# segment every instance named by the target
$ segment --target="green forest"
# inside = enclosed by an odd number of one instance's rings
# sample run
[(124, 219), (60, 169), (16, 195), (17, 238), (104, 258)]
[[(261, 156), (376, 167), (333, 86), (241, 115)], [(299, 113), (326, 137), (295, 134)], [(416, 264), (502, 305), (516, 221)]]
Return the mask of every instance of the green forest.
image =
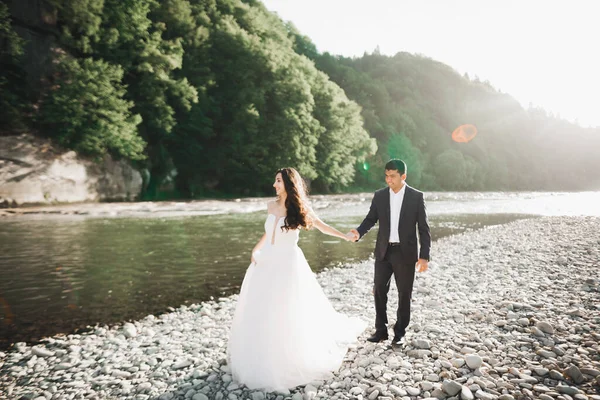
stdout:
[[(58, 145), (97, 160), (107, 155), (130, 161), (146, 178), (142, 199), (272, 195), (273, 174), (279, 167), (294, 166), (309, 181), (313, 194), (370, 190), (383, 186), (383, 166), (389, 158), (401, 158), (408, 163), (408, 183), (422, 190), (583, 190), (600, 188), (598, 152), (600, 148), (600, 129), (583, 128), (535, 107), (523, 108), (515, 99), (476, 77), (462, 76), (450, 67), (425, 56), (406, 53), (386, 56), (375, 50), (355, 59), (319, 52), (310, 39), (254, 0), (39, 0), (39, 19), (27, 18), (18, 1), (0, 2), (0, 134), (9, 135), (26, 131), (49, 138)], [(475, 124), (478, 135), (468, 143), (454, 143), (450, 134), (461, 124)]]

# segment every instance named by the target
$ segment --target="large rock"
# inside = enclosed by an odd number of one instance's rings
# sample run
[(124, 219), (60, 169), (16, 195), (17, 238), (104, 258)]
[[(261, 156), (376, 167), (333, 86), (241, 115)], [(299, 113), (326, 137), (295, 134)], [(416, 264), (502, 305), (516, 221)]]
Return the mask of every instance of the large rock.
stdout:
[(46, 204), (60, 202), (64, 203), (109, 200), (132, 200), (140, 194), (142, 187), (142, 179), (141, 174), (124, 161), (114, 161), (109, 155), (97, 162), (79, 156), (73, 151), (69, 151), (53, 146), (49, 140), (35, 137), (29, 134), (22, 134), (17, 136), (0, 136), (0, 206), (8, 207), (26, 204)]

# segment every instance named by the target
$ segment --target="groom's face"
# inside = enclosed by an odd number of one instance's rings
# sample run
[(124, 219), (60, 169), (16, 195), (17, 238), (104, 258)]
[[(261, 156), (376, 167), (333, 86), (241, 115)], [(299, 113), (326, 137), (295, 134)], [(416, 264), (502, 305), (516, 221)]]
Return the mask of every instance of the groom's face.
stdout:
[(402, 174), (397, 170), (385, 170), (385, 179), (387, 184), (393, 191), (397, 191), (401, 189), (405, 182), (404, 182), (406, 178), (406, 174)]

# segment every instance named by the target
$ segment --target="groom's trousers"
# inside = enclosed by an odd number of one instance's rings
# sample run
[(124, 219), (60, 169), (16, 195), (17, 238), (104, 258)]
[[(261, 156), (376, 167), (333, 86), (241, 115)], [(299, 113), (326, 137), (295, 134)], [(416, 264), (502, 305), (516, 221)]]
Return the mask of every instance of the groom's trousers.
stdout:
[(391, 278), (393, 275), (398, 291), (398, 305), (396, 322), (394, 326), (394, 333), (396, 338), (400, 338), (404, 336), (410, 320), (410, 314), (411, 298), (415, 273), (415, 262), (407, 261), (403, 255), (400, 246), (389, 246), (383, 260), (375, 262), (374, 285), (374, 291), (376, 314), (375, 328), (377, 333), (387, 336), (387, 304)]

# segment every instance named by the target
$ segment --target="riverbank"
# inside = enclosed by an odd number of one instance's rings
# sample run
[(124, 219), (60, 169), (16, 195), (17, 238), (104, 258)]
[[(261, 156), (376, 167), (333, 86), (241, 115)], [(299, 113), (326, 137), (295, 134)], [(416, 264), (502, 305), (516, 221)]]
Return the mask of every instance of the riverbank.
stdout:
[[(12, 351), (0, 354), (0, 393), (8, 393), (7, 398), (21, 397), (55, 399), (91, 398), (102, 399), (239, 399), (311, 398), (332, 399), (452, 398), (508, 399), (513, 398), (566, 399), (600, 399), (600, 284), (598, 277), (600, 262), (600, 217), (556, 217), (524, 220), (444, 238), (436, 242), (432, 252), (434, 259), (430, 271), (417, 277), (413, 302), (413, 319), (407, 335), (407, 345), (400, 351), (390, 350), (388, 343), (372, 344), (365, 342), (368, 330), (350, 351), (341, 369), (328, 381), (314, 383), (283, 394), (249, 391), (233, 382), (225, 361), (226, 339), (236, 300), (234, 296), (174, 310), (170, 313), (114, 327), (99, 327), (87, 334), (50, 338), (46, 344), (32, 347), (17, 343)], [(331, 269), (318, 275), (320, 281), (337, 310), (373, 321), (374, 313), (371, 294), (372, 262), (368, 261), (348, 268)], [(395, 309), (396, 301), (391, 301), (390, 309)], [(394, 288), (389, 299), (396, 298)]]
[[(178, 201), (136, 202), (91, 202), (44, 204), (2, 208), (0, 203), (0, 216), (10, 220), (29, 218), (40, 219), (147, 217), (176, 217), (248, 213), (266, 210), (266, 203), (273, 197), (255, 197), (249, 198), (188, 200)], [(600, 202), (600, 191), (594, 192), (425, 192), (425, 199), (429, 215), (488, 214), (511, 214), (557, 216), (600, 216), (600, 211), (597, 206)], [(327, 215), (331, 211), (338, 215), (366, 214), (372, 197), (372, 192), (367, 193), (316, 195), (310, 195), (311, 204), (314, 209)]]
[[(273, 197), (256, 197), (252, 198), (240, 198), (228, 200), (218, 199), (148, 202), (97, 202), (45, 205), (31, 205), (22, 207), (0, 208), (0, 217), (28, 217), (50, 218), (54, 216), (76, 216), (101, 218), (114, 217), (173, 217), (203, 215), (248, 213), (262, 210), (266, 210), (266, 204)], [(332, 195), (316, 195), (310, 197), (316, 209), (326, 207), (331, 201), (355, 204), (365, 202), (371, 193), (359, 195), (348, 194)]]

